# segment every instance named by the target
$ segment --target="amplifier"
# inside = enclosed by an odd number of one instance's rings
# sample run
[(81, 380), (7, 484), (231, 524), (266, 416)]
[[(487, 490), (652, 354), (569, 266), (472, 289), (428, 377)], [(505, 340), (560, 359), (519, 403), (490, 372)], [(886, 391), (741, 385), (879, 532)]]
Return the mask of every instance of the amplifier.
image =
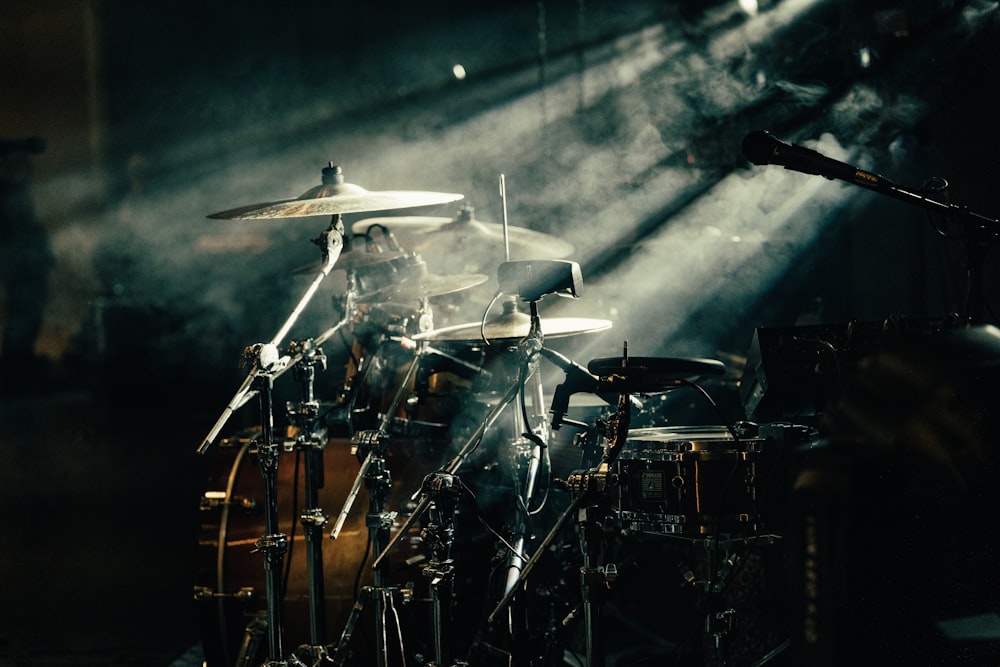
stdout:
[(863, 358), (883, 346), (893, 342), (932, 335), (947, 329), (966, 325), (957, 315), (936, 319), (915, 319), (892, 317), (879, 321), (852, 321), (848, 323), (758, 328), (754, 332), (740, 386), (740, 395), (746, 418), (756, 422), (791, 421), (806, 423), (820, 414), (829, 400), (839, 393), (844, 378)]

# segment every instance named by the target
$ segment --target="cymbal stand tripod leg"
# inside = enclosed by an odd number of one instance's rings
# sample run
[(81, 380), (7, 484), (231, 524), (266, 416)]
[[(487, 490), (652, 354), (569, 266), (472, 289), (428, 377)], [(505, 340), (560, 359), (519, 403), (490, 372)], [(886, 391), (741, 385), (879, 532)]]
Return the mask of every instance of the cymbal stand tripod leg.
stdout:
[[(329, 518), (319, 505), (319, 491), (324, 485), (323, 451), (326, 439), (324, 429), (317, 429), (319, 405), (314, 396), (314, 386), (316, 365), (323, 371), (326, 367), (326, 358), (321, 349), (306, 344), (301, 360), (294, 370), (294, 376), (301, 384), (303, 400), (296, 404), (290, 403), (287, 407), (289, 419), (298, 429), (296, 444), (304, 459), (305, 497), (304, 506), (299, 518), (305, 536), (308, 583), (310, 645), (297, 649), (298, 653), (315, 657), (322, 656), (326, 642), (326, 624), (323, 564), (323, 529)], [(293, 349), (298, 347), (298, 343), (293, 343)]]

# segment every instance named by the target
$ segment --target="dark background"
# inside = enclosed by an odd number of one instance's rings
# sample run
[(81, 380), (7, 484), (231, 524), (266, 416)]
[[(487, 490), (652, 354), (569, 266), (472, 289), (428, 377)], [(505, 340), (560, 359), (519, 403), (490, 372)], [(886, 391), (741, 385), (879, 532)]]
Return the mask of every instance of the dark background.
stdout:
[[(31, 157), (30, 197), (55, 261), (29, 263), (27, 270), (48, 277), (48, 290), (32, 297), (45, 308), (31, 366), (17, 365), (3, 377), (3, 536), (0, 540), (1, 658), (13, 664), (166, 664), (199, 642), (202, 629), (190, 608), (200, 517), (197, 504), (215, 460), (193, 452), (244, 377), (238, 362), (244, 345), (271, 339), (311, 278), (294, 270), (318, 260), (313, 239), (328, 223), (314, 218), (255, 221), (207, 220), (208, 213), (297, 196), (319, 183), (320, 170), (330, 162), (343, 166), (347, 181), (374, 190), (423, 190), (462, 193), (482, 221), (501, 222), (498, 176), (505, 175), (509, 222), (571, 241), (584, 278), (580, 300), (544, 299), (542, 315), (611, 319), (611, 331), (563, 339), (553, 345), (580, 362), (619, 354), (625, 340), (632, 355), (718, 357), (737, 380), (756, 327), (966, 315), (966, 255), (951, 226), (916, 207), (839, 181), (746, 162), (739, 148), (748, 131), (764, 130), (917, 190), (934, 176), (948, 180), (947, 200), (996, 217), (997, 137), (993, 88), (999, 53), (997, 5), (992, 2), (764, 0), (752, 15), (734, 2), (559, 1), (488, 3), (120, 2), (9, 2), (0, 26), (0, 139), (41, 137), (46, 150)], [(312, 337), (337, 320), (332, 305), (344, 286), (335, 270), (291, 334)], [(478, 321), (490, 298), (489, 289), (439, 318), (439, 324)], [(998, 303), (995, 251), (985, 256), (985, 322), (995, 322)], [(323, 392), (334, 391), (346, 351), (333, 340)], [(3, 289), (4, 328), (11, 327), (14, 280)], [(451, 217), (459, 203), (399, 213)], [(250, 407), (235, 415), (227, 431), (258, 423)]]

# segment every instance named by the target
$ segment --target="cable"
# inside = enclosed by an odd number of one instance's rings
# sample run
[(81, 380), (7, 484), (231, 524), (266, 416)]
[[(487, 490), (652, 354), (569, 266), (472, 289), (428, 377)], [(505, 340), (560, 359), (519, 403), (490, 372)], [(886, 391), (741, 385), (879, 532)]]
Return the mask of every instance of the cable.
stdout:
[(498, 300), (503, 294), (502, 290), (498, 290), (487, 306), (480, 322), (480, 337), (487, 346), (491, 346), (493, 344), (486, 338), (485, 328), (489, 312)]
[(292, 515), (292, 520), (288, 540), (288, 548), (285, 557), (285, 568), (282, 585), (282, 589), (280, 598), (284, 600), (287, 594), (294, 548), (297, 525), (295, 518), (298, 512), (298, 497), (300, 477), (301, 450), (297, 448), (295, 454), (294, 469), (292, 485), (292, 495), (291, 499)]

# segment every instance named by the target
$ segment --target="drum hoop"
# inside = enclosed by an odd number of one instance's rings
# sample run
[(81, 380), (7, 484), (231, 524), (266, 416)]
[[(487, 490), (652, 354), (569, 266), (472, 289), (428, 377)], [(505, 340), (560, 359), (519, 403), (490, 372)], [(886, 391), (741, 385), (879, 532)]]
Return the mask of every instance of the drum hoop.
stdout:
[(630, 430), (624, 449), (618, 456), (623, 460), (633, 460), (679, 462), (691, 459), (705, 460), (737, 458), (747, 459), (759, 450), (762, 439), (758, 437), (750, 437), (737, 441), (727, 427), (716, 425), (710, 426), (689, 426), (655, 427)]

